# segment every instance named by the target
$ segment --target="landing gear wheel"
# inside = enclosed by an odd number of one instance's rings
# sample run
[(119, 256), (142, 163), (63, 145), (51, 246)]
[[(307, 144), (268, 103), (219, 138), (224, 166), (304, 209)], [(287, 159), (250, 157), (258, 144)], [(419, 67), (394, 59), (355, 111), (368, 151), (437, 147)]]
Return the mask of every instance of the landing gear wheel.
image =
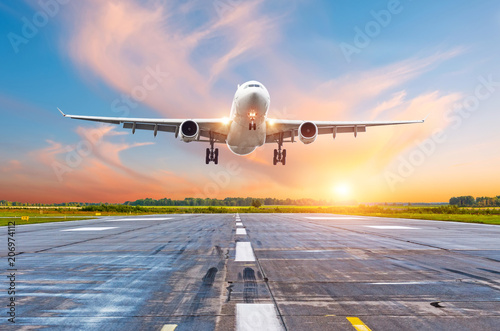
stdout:
[(256, 130), (256, 123), (253, 123), (253, 130)]
[(216, 165), (218, 164), (218, 160), (219, 152), (218, 148), (214, 149), (215, 139), (211, 131), (210, 133), (210, 148), (207, 148), (206, 151), (206, 164), (208, 164), (213, 161)]
[(252, 123), (249, 123), (249, 130), (252, 130)]
[(283, 142), (283, 133), (280, 133), (278, 138), (276, 141), (278, 144), (278, 149), (274, 149), (273, 165), (274, 164), (275, 165), (279, 162), (283, 164), (284, 166), (286, 163), (286, 150), (282, 150)]

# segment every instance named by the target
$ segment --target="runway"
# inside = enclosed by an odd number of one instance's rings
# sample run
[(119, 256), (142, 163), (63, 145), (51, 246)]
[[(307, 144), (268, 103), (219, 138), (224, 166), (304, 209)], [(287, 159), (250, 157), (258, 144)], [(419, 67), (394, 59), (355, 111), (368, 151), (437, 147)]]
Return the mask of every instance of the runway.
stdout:
[[(3, 310), (0, 329), (101, 330), (307, 330), (500, 330), (500, 226), (434, 221), (314, 214), (205, 214), (201, 215), (163, 215), (110, 218), (16, 226), (16, 325), (7, 322), (8, 299), (4, 284), (1, 296)], [(7, 273), (7, 227), (0, 232), (3, 272)]]

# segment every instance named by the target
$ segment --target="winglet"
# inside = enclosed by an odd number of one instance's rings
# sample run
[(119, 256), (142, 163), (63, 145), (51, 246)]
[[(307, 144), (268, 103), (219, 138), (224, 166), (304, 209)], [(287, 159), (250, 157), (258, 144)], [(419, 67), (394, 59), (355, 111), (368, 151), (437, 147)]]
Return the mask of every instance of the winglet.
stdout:
[(422, 120), (422, 122), (426, 122), (424, 121), (429, 117), (430, 113)]
[(66, 117), (66, 114), (61, 111), (63, 110), (60, 110), (57, 106), (57, 108), (61, 114), (65, 117)]

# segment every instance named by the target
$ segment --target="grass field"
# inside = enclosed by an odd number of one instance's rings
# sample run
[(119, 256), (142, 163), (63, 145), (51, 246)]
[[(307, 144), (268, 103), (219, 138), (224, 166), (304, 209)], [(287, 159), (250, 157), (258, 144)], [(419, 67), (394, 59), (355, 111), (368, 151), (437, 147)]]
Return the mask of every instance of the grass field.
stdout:
[[(263, 206), (259, 208), (249, 207), (191, 207), (187, 206), (177, 207), (142, 207), (138, 208), (127, 206), (105, 206), (98, 210), (80, 210), (76, 209), (54, 208), (38, 210), (34, 209), (20, 209), (6, 208), (0, 209), (0, 226), (6, 226), (9, 221), (16, 221), (16, 225), (88, 219), (106, 216), (123, 216), (180, 213), (325, 213), (351, 215), (417, 219), (493, 224), (500, 225), (500, 210), (481, 208), (459, 208), (446, 206), (432, 207), (414, 207), (388, 206), (361, 206)], [(29, 216), (29, 220), (22, 220), (21, 216)]]

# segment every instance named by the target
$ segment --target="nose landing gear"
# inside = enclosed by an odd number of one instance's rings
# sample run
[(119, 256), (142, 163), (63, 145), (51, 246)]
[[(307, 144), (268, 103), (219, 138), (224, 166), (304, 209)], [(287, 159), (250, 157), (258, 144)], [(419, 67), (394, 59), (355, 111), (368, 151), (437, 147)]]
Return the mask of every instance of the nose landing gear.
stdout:
[(206, 164), (209, 164), (210, 162), (214, 162), (214, 164), (218, 165), (218, 160), (219, 152), (218, 148), (214, 148), (215, 138), (214, 139), (211, 132), (210, 135), (210, 148), (207, 148), (206, 151)]
[(256, 113), (254, 112), (249, 112), (248, 114), (250, 121), (249, 126), (249, 130), (256, 130), (256, 122), (255, 124)]

